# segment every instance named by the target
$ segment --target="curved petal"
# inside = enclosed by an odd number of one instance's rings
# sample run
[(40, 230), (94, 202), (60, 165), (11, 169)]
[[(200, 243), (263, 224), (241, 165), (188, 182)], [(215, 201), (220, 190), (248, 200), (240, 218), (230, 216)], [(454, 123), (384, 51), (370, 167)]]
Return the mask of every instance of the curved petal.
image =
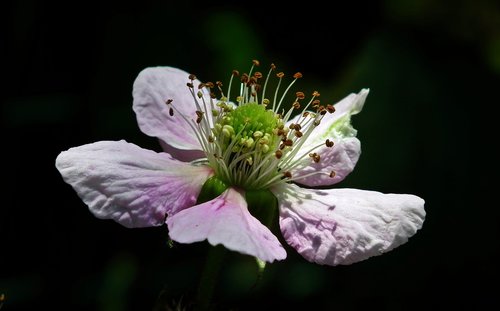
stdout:
[(229, 188), (219, 196), (212, 200), (182, 211), (167, 219), (167, 223), (171, 239), (180, 243), (190, 243), (202, 241), (207, 239), (210, 244), (215, 245), (221, 244), (231, 250), (236, 251), (256, 257), (264, 261), (271, 262), (286, 258), (286, 252), (276, 237), (272, 234), (270, 230), (249, 213), (246, 202), (243, 195), (233, 188)]
[[(308, 150), (324, 142), (328, 139), (334, 142), (334, 146), (329, 148), (324, 145), (313, 151), (320, 155), (321, 159), (319, 163), (312, 161), (310, 157), (306, 156), (301, 159), (299, 158), (303, 153), (298, 153), (296, 159), (300, 159), (300, 164), (295, 168), (291, 172), (297, 182), (309, 186), (325, 186), (332, 185), (341, 181), (353, 170), (358, 160), (361, 153), (360, 143), (356, 137), (356, 130), (351, 126), (350, 121), (351, 116), (360, 112), (370, 90), (364, 89), (357, 94), (350, 94), (335, 105), (336, 111), (332, 114), (327, 113), (323, 118), (321, 122), (314, 130), (302, 147), (303, 150)], [(325, 174), (317, 174), (301, 178), (299, 176), (304, 176), (317, 171), (321, 171)], [(298, 116), (288, 122), (287, 125), (297, 122)], [(335, 176), (331, 179), (330, 174), (334, 170)]]
[[(192, 128), (180, 114), (184, 115), (190, 121), (196, 119), (196, 107), (194, 99), (186, 83), (190, 82), (188, 73), (179, 69), (170, 67), (153, 67), (147, 68), (140, 72), (133, 85), (133, 109), (136, 114), (138, 123), (141, 130), (146, 134), (150, 136), (157, 137), (166, 143), (178, 149), (185, 150), (202, 150), (199, 142)], [(170, 116), (169, 111), (170, 107), (165, 102), (170, 99), (173, 99), (171, 105), (174, 105), (177, 112)], [(198, 91), (199, 80), (193, 82), (195, 91)]]
[(284, 237), (288, 244), (295, 248), (303, 257), (312, 262), (328, 265), (351, 264), (386, 252), (404, 243), (421, 228), (425, 217), (424, 200), (414, 195), (400, 194), (385, 194), (378, 192), (353, 189), (335, 189), (325, 190), (303, 189), (294, 185), (285, 185), (273, 191), (278, 199), (280, 207), (280, 226)]
[(175, 160), (168, 153), (159, 153), (141, 148), (123, 141), (103, 141), (72, 148), (67, 151), (60, 153), (56, 160), (56, 166), (65, 181), (70, 184), (96, 217), (104, 219), (112, 219), (127, 227), (143, 227), (163, 225), (167, 212), (171, 216), (183, 209), (194, 205), (204, 182), (212, 174), (212, 170), (206, 166), (195, 166)]
[[(320, 163), (316, 163), (308, 157), (300, 161), (299, 165), (291, 171), (292, 175), (297, 183), (313, 187), (318, 186), (326, 186), (335, 184), (343, 180), (348, 174), (352, 172), (358, 160), (361, 153), (360, 142), (355, 136), (342, 139), (337, 139), (334, 146), (330, 148), (323, 146), (315, 150), (321, 157)], [(301, 178), (300, 177), (316, 172), (321, 172), (325, 174), (315, 174)], [(330, 174), (332, 171), (335, 173), (332, 178)]]

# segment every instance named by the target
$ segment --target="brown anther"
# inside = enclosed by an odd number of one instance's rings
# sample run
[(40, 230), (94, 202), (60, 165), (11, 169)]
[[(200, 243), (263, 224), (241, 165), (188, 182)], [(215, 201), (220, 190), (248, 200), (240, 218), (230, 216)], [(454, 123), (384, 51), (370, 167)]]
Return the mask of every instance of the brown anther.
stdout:
[(271, 70), (275, 70), (276, 69), (276, 65), (273, 63), (271, 63), (270, 68), (271, 66)]
[(334, 113), (335, 111), (335, 107), (333, 105), (329, 104), (326, 106), (326, 108), (329, 113)]
[(254, 87), (257, 92), (260, 91), (261, 87), (261, 85), (259, 84), (255, 84)]
[(208, 136), (208, 140), (211, 144), (212, 143), (214, 142), (214, 138), (212, 136)]
[(221, 81), (216, 81), (216, 85), (219, 87), (222, 87), (223, 85)]
[(216, 97), (215, 93), (211, 92), (210, 95), (210, 96), (212, 99), (216, 99)]
[(307, 117), (310, 113), (306, 111), (306, 112), (303, 113), (303, 117)]
[(191, 80), (195, 80), (196, 78), (197, 77), (193, 74), (189, 74), (188, 78)]
[(283, 173), (284, 177), (287, 178), (292, 178), (292, 174), (288, 171), (287, 171)]
[(277, 72), (277, 77), (281, 79), (282, 78), (284, 77), (284, 73), (283, 72), (279, 72), (278, 74)]
[(320, 95), (321, 94), (317, 91), (314, 91), (313, 94), (314, 97), (319, 97)]
[(281, 150), (277, 150), (275, 153), (275, 157), (278, 159), (282, 159), (281, 158), (283, 154)]
[(197, 124), (200, 124), (202, 120), (203, 116), (203, 112), (201, 111), (196, 111), (197, 118), (196, 121)]
[(303, 74), (302, 76), (302, 73), (298, 72), (296, 73), (292, 76), (296, 79), (302, 78)]
[(314, 100), (313, 99), (312, 106), (314, 108), (318, 108), (320, 105), (320, 100), (316, 100), (318, 99)]
[(279, 136), (285, 135), (286, 133), (286, 131), (282, 129), (278, 129), (277, 134)]
[(292, 106), (293, 106), (293, 108), (298, 110), (299, 108), (300, 110), (300, 106), (301, 107), (299, 102), (294, 102)]
[(294, 129), (295, 125), (296, 124), (292, 123), (289, 125), (289, 129)]
[(188, 82), (188, 83), (185, 84), (190, 88), (194, 88), (194, 87), (193, 83)]
[(243, 83), (247, 83), (248, 81), (248, 74), (244, 73), (245, 74), (242, 74), (241, 78), (241, 82)]
[(253, 76), (249, 78), (249, 80), (248, 84), (252, 85), (255, 84), (256, 84), (257, 80), (258, 79), (254, 76)]
[(299, 124), (294, 124), (293, 129), (297, 130), (295, 131), (300, 131), (301, 129), (301, 125)]
[(318, 108), (318, 110), (320, 114), (321, 115), (325, 115), (327, 112), (326, 108), (322, 105)]
[(239, 76), (239, 71), (235, 70), (233, 70), (232, 73), (233, 76)]
[(298, 138), (302, 137), (303, 135), (303, 133), (301, 131), (297, 130), (294, 132), (294, 135)]
[(174, 115), (174, 111), (172, 107), (170, 107), (169, 110), (169, 115), (172, 116)]
[(286, 147), (285, 144), (281, 143), (283, 144), (280, 144), (279, 149), (282, 150)]
[(317, 163), (320, 161), (320, 156), (316, 153), (311, 153), (310, 152), (309, 157), (311, 157), (314, 162)]
[(329, 178), (334, 178), (336, 175), (335, 171), (331, 171), (329, 176), (331, 177)]
[(252, 60), (253, 65), (258, 66), (260, 65), (260, 62), (257, 60)]
[(205, 86), (209, 88), (213, 88), (214, 87), (214, 83), (210, 82), (206, 82), (205, 85)]
[(254, 75), (254, 77), (258, 79), (262, 78), (262, 76), (263, 76), (261, 72), (255, 72)]
[(173, 101), (173, 99), (168, 99), (166, 102), (167, 105), (170, 105)]
[(292, 146), (293, 145), (293, 141), (290, 139), (286, 139), (284, 142), (285, 146)]
[(296, 97), (299, 99), (303, 99), (305, 98), (305, 94), (304, 93), (299, 91), (300, 92), (296, 92)]
[(205, 83), (201, 83), (198, 85), (198, 89), (202, 89), (206, 87), (206, 84)]
[(325, 143), (326, 146), (329, 147), (333, 147), (334, 143), (334, 142), (329, 140), (328, 138)]

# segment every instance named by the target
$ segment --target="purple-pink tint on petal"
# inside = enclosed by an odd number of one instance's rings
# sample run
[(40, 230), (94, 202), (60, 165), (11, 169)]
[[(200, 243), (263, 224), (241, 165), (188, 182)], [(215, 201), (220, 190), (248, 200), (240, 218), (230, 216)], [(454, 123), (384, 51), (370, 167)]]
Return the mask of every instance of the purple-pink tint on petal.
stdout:
[[(196, 107), (194, 98), (186, 84), (191, 81), (188, 73), (179, 69), (170, 67), (151, 67), (143, 70), (136, 79), (133, 86), (133, 109), (136, 114), (139, 127), (147, 135), (159, 138), (165, 143), (177, 149), (181, 152), (185, 150), (190, 152), (194, 150), (202, 150), (201, 146), (193, 130), (189, 124), (181, 115), (183, 115), (191, 122), (196, 119)], [(194, 79), (193, 83), (195, 92), (198, 92), (199, 81)], [(204, 88), (202, 92), (209, 101), (209, 98)], [(171, 99), (171, 104), (167, 105), (166, 102)], [(173, 115), (169, 114), (172, 107)]]
[(172, 215), (195, 204), (203, 183), (213, 174), (212, 169), (206, 166), (195, 166), (173, 159), (168, 153), (159, 153), (141, 148), (136, 145), (123, 141), (102, 141), (73, 148), (61, 153), (56, 160), (56, 166), (65, 181), (70, 184), (96, 217), (106, 219), (112, 219), (127, 227), (145, 227), (162, 225), (167, 214)]
[(286, 258), (286, 253), (283, 247), (270, 230), (249, 213), (244, 196), (237, 190), (229, 187), (223, 194), (212, 200), (184, 210), (166, 219), (171, 239), (180, 243), (191, 243), (206, 240), (214, 246), (220, 244), (231, 250), (254, 256), (264, 261), (269, 262)]
[[(299, 152), (295, 158), (302, 157), (298, 166), (290, 171), (298, 183), (308, 186), (328, 186), (333, 185), (343, 180), (354, 168), (358, 160), (361, 153), (360, 141), (355, 137), (356, 131), (350, 124), (350, 116), (359, 113), (363, 107), (364, 103), (369, 92), (367, 89), (363, 89), (357, 94), (350, 94), (335, 105), (335, 112), (325, 114), (321, 122), (314, 130), (312, 134), (307, 140), (302, 147), (303, 152)], [(304, 158), (303, 153), (320, 144), (324, 145), (314, 150), (321, 158), (318, 163), (314, 162), (306, 155)], [(287, 125), (299, 122), (300, 114), (287, 122)], [(328, 139), (334, 142), (333, 147), (327, 147), (324, 142)], [(314, 172), (321, 172), (324, 174), (317, 174), (302, 178), (298, 178)], [(334, 172), (333, 177), (330, 177), (330, 172)]]
[(297, 250), (303, 257), (312, 262), (327, 265), (351, 264), (386, 252), (404, 243), (421, 228), (425, 217), (424, 201), (417, 196), (405, 194), (385, 194), (378, 192), (353, 189), (331, 189), (325, 190), (303, 189), (295, 185), (289, 184), (272, 190), (278, 199), (280, 210), (280, 228), (287, 243)]

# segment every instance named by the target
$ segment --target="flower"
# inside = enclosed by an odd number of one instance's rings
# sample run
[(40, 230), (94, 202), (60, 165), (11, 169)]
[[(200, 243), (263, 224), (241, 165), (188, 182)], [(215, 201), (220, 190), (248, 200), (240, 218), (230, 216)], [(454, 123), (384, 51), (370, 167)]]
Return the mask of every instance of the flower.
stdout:
[[(193, 75), (172, 67), (147, 68), (140, 73), (133, 86), (133, 106), (140, 128), (145, 134), (158, 138), (165, 151), (159, 153), (141, 148), (125, 141), (102, 141), (69, 149), (57, 156), (56, 165), (65, 181), (73, 187), (95, 216), (113, 220), (127, 227), (146, 227), (167, 224), (170, 238), (178, 243), (190, 243), (206, 240), (213, 245), (222, 244), (228, 249), (250, 255), (266, 262), (285, 259), (287, 252), (269, 228), (274, 207), (278, 207), (281, 233), (287, 243), (309, 261), (327, 265), (350, 264), (388, 251), (404, 243), (422, 226), (425, 216), (424, 201), (417, 196), (405, 194), (389, 194), (353, 189), (313, 189), (309, 187), (330, 186), (342, 181), (353, 169), (360, 155), (360, 143), (350, 122), (351, 116), (361, 111), (368, 93), (367, 88), (350, 95), (334, 105), (323, 105), (316, 91), (308, 100), (303, 92), (296, 92), (291, 108), (285, 111), (282, 107), (285, 97), (302, 74), (296, 72), (291, 83), (280, 93), (284, 73), (277, 73), (276, 87), (272, 92), (269, 80), (276, 68), (273, 64), (265, 79), (262, 73), (254, 70), (259, 63), (255, 60), (249, 74), (241, 74), (233, 70), (226, 94), (221, 83), (202, 83)], [(237, 77), (241, 80), (238, 96), (232, 97), (232, 85)]]

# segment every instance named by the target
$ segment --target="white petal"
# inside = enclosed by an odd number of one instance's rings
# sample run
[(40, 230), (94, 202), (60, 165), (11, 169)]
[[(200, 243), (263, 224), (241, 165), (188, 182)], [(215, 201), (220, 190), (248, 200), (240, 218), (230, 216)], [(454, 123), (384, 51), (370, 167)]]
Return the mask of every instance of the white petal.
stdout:
[(385, 194), (378, 192), (353, 189), (333, 189), (327, 190), (303, 189), (295, 185), (285, 185), (272, 191), (278, 199), (280, 210), (280, 225), (283, 235), (287, 242), (299, 252), (303, 257), (312, 262), (328, 265), (351, 264), (386, 252), (404, 243), (421, 228), (425, 217), (424, 200), (414, 195), (400, 194)]
[(278, 240), (267, 227), (260, 223), (256, 218), (252, 216), (248, 210), (247, 204), (243, 195), (233, 188), (230, 188), (218, 197), (212, 200), (184, 210), (167, 219), (167, 223), (171, 239), (180, 243), (191, 243), (206, 240), (214, 246), (220, 244), (231, 250), (236, 251), (256, 257), (264, 261), (270, 262), (286, 258), (286, 253), (283, 247)]
[(204, 182), (212, 174), (212, 170), (205, 166), (195, 166), (175, 160), (168, 153), (157, 153), (123, 141), (102, 141), (73, 148), (61, 153), (56, 160), (56, 166), (66, 182), (71, 185), (96, 217), (106, 219), (112, 219), (127, 227), (142, 227), (155, 226), (163, 224), (167, 213), (172, 215), (181, 210), (194, 205)]
[[(336, 111), (332, 114), (329, 113), (325, 114), (320, 124), (316, 127), (311, 135), (304, 144), (301, 149), (306, 150), (323, 143), (328, 139), (334, 142), (334, 146), (330, 148), (322, 146), (313, 151), (320, 155), (321, 159), (319, 163), (315, 163), (307, 156), (300, 160), (300, 165), (290, 171), (295, 179), (313, 172), (317, 172), (321, 171), (325, 174), (314, 175), (298, 179), (297, 182), (308, 186), (327, 186), (332, 185), (341, 181), (353, 170), (358, 160), (361, 153), (361, 148), (359, 140), (355, 136), (357, 132), (352, 126), (350, 122), (351, 115), (359, 113), (363, 107), (369, 90), (363, 89), (357, 94), (350, 94), (335, 105)], [(288, 122), (287, 125), (297, 122), (299, 115)], [(329, 175), (332, 171), (335, 172), (335, 177), (330, 179)], [(296, 159), (298, 159), (303, 153), (298, 152)]]
[[(196, 109), (195, 101), (186, 84), (190, 82), (188, 73), (179, 69), (170, 67), (156, 67), (145, 69), (139, 74), (134, 83), (133, 88), (133, 110), (135, 111), (140, 129), (146, 134), (155, 137), (157, 137), (173, 147), (182, 150), (202, 150), (201, 146), (192, 128), (180, 114), (184, 115), (190, 122), (196, 119)], [(171, 104), (178, 112), (170, 116), (169, 111), (170, 107), (165, 102), (170, 99), (173, 100)], [(199, 81), (195, 79), (194, 84), (195, 93), (198, 92)]]

